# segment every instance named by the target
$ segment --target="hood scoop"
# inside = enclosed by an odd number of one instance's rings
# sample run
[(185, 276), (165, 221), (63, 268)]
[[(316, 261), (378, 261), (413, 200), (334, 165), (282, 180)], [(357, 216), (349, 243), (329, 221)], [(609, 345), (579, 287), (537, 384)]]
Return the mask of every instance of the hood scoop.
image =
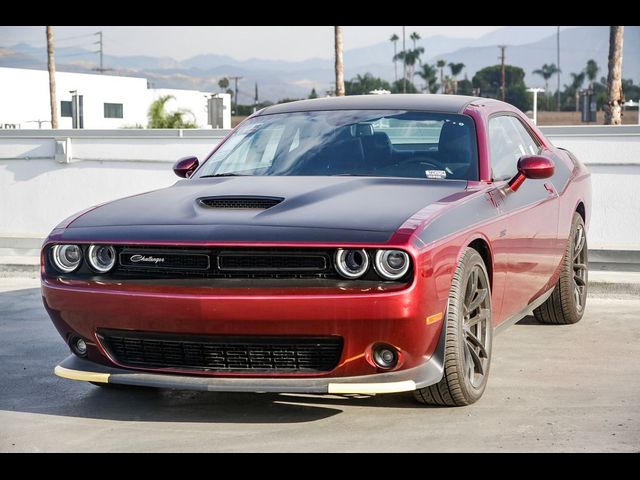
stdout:
[(198, 203), (204, 207), (214, 209), (226, 209), (245, 210), (249, 209), (258, 210), (265, 210), (275, 206), (282, 202), (285, 199), (280, 197), (256, 196), (215, 196), (211, 197), (198, 198)]

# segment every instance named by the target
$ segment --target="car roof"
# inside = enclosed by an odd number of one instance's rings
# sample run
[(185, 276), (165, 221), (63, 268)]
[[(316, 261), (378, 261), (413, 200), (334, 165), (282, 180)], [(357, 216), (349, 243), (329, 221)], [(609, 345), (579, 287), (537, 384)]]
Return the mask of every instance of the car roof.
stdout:
[(399, 110), (428, 111), (446, 113), (462, 113), (469, 104), (479, 100), (485, 102), (490, 99), (470, 96), (435, 94), (384, 94), (380, 95), (364, 95), (322, 98), (298, 101), (270, 106), (260, 111), (257, 115), (265, 115), (281, 113), (334, 110)]

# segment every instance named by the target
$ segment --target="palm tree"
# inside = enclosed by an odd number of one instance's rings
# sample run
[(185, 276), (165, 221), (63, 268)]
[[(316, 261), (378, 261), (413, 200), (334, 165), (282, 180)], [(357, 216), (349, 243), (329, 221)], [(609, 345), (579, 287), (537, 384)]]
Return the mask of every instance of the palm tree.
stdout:
[(336, 96), (340, 97), (345, 95), (344, 74), (343, 47), (343, 34), (341, 26), (334, 26), (335, 61), (335, 72), (336, 92)]
[(456, 94), (457, 92), (457, 75), (459, 75), (465, 66), (465, 64), (463, 63), (449, 63), (448, 65), (450, 69), (452, 77), (453, 77), (453, 93)]
[(416, 41), (421, 39), (421, 37), (418, 33), (414, 31), (415, 32), (411, 33), (410, 38), (413, 42), (413, 45), (415, 51), (416, 47)]
[(624, 34), (624, 26), (610, 26), (610, 32), (607, 85), (608, 89), (608, 102), (605, 108), (605, 125), (621, 125), (621, 108), (623, 100), (622, 81), (623, 46)]
[(559, 73), (560, 71), (554, 63), (548, 64), (545, 63), (540, 69), (535, 69), (532, 73), (543, 77), (545, 83), (546, 105), (546, 109), (549, 110), (549, 93), (548, 89), (549, 79), (555, 74)]
[(440, 70), (440, 83), (442, 90), (441, 94), (444, 90), (444, 74), (443, 72), (446, 65), (446, 61), (441, 59), (437, 61), (436, 65)]
[(150, 106), (148, 114), (149, 121), (148, 128), (197, 128), (195, 121), (185, 121), (183, 117), (186, 114), (193, 116), (193, 113), (185, 109), (180, 109), (174, 112), (166, 112), (166, 103), (170, 100), (176, 98), (172, 95), (164, 95), (155, 100)]
[(584, 71), (578, 74), (571, 72), (572, 82), (570, 87), (574, 92), (575, 96), (575, 100), (576, 112), (579, 111), (579, 100), (580, 90), (584, 82), (586, 73)]
[(586, 75), (589, 81), (589, 87), (593, 89), (593, 84), (595, 80), (600, 69), (599, 68), (595, 60), (589, 59), (587, 63), (585, 70)]
[(218, 81), (218, 85), (222, 92), (229, 88), (229, 79), (225, 77), (223, 77)]
[(421, 63), (420, 60), (421, 55), (425, 52), (423, 47), (418, 47), (410, 51), (405, 52), (401, 52), (405, 64), (407, 68), (407, 77), (410, 83), (413, 83), (415, 68), (416, 63)]
[(57, 129), (58, 127), (57, 116), (58, 118), (57, 110), (57, 106), (55, 74), (54, 36), (53, 27), (51, 26), (46, 26), (47, 51), (49, 82), (50, 102), (51, 124), (52, 129)]
[(399, 39), (398, 35), (394, 33), (389, 40), (393, 43), (394, 47), (394, 55), (393, 59), (395, 72), (395, 81), (399, 80), (398, 79), (397, 62), (396, 56), (397, 58), (397, 43)]
[(438, 71), (436, 66), (427, 64), (422, 64), (422, 70), (417, 72), (417, 75), (425, 81), (425, 85), (424, 89), (433, 94), (437, 92), (440, 86), (437, 82), (437, 75)]

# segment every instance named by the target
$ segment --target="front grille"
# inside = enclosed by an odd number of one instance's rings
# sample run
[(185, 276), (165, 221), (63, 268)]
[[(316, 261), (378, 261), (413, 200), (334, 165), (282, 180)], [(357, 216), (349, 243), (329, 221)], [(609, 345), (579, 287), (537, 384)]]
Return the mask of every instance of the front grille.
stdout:
[(281, 254), (249, 252), (245, 253), (231, 252), (221, 252), (218, 256), (218, 268), (222, 271), (247, 271), (260, 272), (295, 271), (302, 271), (315, 272), (327, 270), (327, 260), (325, 256), (319, 255), (293, 254)]
[(127, 278), (294, 278), (338, 278), (332, 262), (332, 251), (319, 249), (279, 249), (275, 248), (197, 249), (174, 247), (153, 248), (149, 247), (126, 246), (117, 248), (119, 262), (113, 274)]
[(253, 197), (249, 196), (241, 197), (212, 197), (202, 198), (198, 200), (200, 204), (206, 207), (220, 209), (268, 209), (278, 204), (283, 201), (283, 198), (275, 197)]
[(255, 372), (260, 373), (318, 373), (331, 371), (336, 367), (342, 354), (343, 342), (340, 337), (237, 337), (194, 335), (187, 336), (159, 333), (125, 331), (121, 330), (99, 330), (98, 337), (111, 356), (119, 363), (126, 366), (149, 368), (163, 368), (200, 371), (207, 373)]
[(125, 249), (120, 252), (119, 259), (122, 266), (128, 269), (157, 269), (164, 270), (164, 269), (189, 271), (193, 270), (198, 271), (205, 271), (209, 269), (210, 265), (210, 261), (209, 252), (205, 251), (179, 252), (169, 252), (165, 250), (153, 249)]

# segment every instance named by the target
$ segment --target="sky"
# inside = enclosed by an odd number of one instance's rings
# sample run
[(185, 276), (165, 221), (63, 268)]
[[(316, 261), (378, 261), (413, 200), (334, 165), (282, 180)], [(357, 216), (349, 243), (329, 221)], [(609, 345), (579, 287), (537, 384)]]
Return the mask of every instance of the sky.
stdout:
[[(91, 48), (97, 37), (89, 35), (103, 30), (105, 53), (115, 55), (138, 55), (167, 56), (182, 60), (201, 54), (215, 53), (228, 55), (238, 60), (253, 58), (295, 61), (317, 57), (322, 58), (331, 58), (333, 54), (333, 27), (328, 26), (117, 26), (55, 26), (56, 45)], [(344, 26), (345, 49), (364, 47), (388, 40), (394, 32), (401, 36), (402, 26)], [(36, 46), (42, 46), (45, 42), (45, 26), (0, 26), (0, 48), (23, 42)], [(423, 37), (441, 34), (453, 37), (476, 38), (499, 28), (499, 26), (406, 26), (406, 33), (416, 31)]]

